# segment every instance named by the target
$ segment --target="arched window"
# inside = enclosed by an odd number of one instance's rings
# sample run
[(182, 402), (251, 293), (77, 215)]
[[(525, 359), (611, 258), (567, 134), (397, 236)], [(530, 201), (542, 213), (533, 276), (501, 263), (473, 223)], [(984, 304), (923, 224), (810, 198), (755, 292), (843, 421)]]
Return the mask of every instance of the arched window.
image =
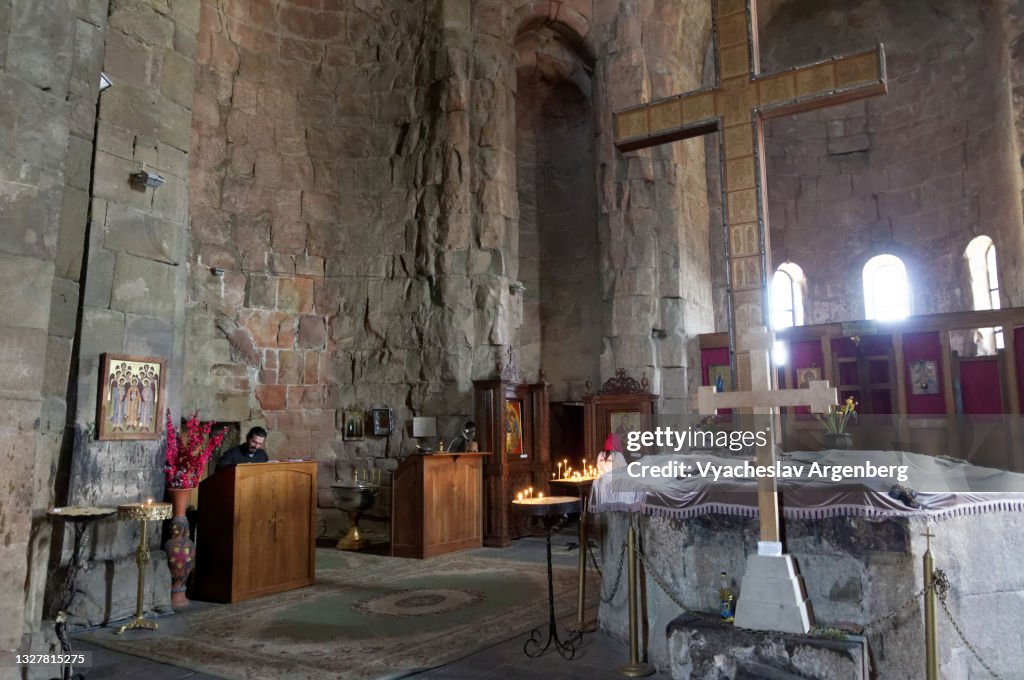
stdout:
[(910, 313), (910, 290), (905, 267), (901, 259), (891, 254), (882, 254), (869, 259), (863, 269), (863, 282), (865, 302), (865, 314), (867, 319), (886, 320), (896, 320), (906, 318)]
[[(968, 263), (974, 308), (978, 310), (1001, 309), (1001, 303), (994, 243), (989, 237), (983, 235), (975, 238), (969, 243), (964, 253)], [(984, 344), (988, 344), (988, 350), (983, 353), (992, 353), (992, 348), (988, 341), (990, 335), (995, 343), (995, 347), (1000, 349), (1004, 347), (1004, 342), (1002, 328), (979, 329)]]
[(786, 262), (779, 266), (772, 278), (770, 293), (771, 316), (772, 326), (776, 330), (804, 324), (803, 303), (802, 297), (805, 281), (802, 269), (794, 263)]

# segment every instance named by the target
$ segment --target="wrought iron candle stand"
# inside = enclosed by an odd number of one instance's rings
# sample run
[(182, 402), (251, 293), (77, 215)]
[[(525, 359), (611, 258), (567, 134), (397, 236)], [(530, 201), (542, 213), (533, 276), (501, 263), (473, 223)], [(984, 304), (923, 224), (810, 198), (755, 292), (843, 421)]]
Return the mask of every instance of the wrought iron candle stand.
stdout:
[[(75, 590), (75, 581), (79, 572), (88, 565), (82, 555), (88, 542), (87, 529), (89, 525), (108, 518), (115, 514), (116, 508), (76, 506), (54, 508), (47, 513), (50, 518), (72, 523), (74, 534), (72, 553), (67, 572), (64, 591), (55, 623), (55, 633), (60, 645), (62, 654), (71, 655), (72, 649), (67, 630), (68, 613)], [(85, 674), (77, 673), (72, 676), (72, 666), (68, 663), (62, 667), (61, 680), (83, 679)]]
[(531, 658), (539, 657), (553, 646), (560, 656), (568, 660), (573, 660), (582, 637), (582, 632), (578, 630), (572, 631), (566, 640), (560, 639), (555, 618), (551, 548), (551, 530), (554, 523), (563, 516), (579, 513), (580, 499), (566, 496), (556, 496), (547, 498), (528, 498), (513, 501), (513, 505), (522, 514), (538, 516), (542, 519), (546, 532), (546, 547), (549, 613), (548, 632), (547, 640), (543, 641), (542, 627), (532, 630), (529, 638), (524, 645), (524, 653)]
[(126, 630), (138, 628), (153, 630), (158, 630), (158, 623), (144, 618), (145, 584), (145, 576), (146, 566), (150, 559), (150, 554), (147, 539), (147, 529), (149, 521), (163, 520), (172, 518), (172, 504), (147, 502), (119, 505), (117, 511), (118, 519), (122, 521), (141, 521), (141, 526), (139, 546), (136, 552), (136, 562), (138, 570), (136, 613), (133, 620), (121, 626), (114, 633), (121, 634)]

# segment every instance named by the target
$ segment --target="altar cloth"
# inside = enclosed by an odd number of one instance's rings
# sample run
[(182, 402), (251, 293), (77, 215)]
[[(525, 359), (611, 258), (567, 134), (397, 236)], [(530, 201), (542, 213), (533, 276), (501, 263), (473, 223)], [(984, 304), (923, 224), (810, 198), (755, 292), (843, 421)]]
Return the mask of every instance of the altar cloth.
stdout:
[[(843, 516), (874, 518), (910, 517), (936, 520), (995, 511), (1024, 512), (1024, 475), (921, 454), (890, 451), (825, 451), (781, 454), (775, 469), (782, 516), (789, 519), (815, 519)], [(684, 519), (714, 513), (746, 517), (757, 517), (757, 477), (714, 477), (700, 472), (728, 468), (738, 471), (756, 464), (752, 460), (710, 452), (650, 455), (632, 461), (632, 467), (619, 467), (595, 480), (589, 500), (589, 512), (621, 511)], [(899, 470), (904, 465), (906, 473), (871, 476), (853, 474), (838, 481), (810, 474), (815, 469), (869, 465)], [(636, 465), (671, 470), (689, 470), (668, 479), (631, 476), (626, 470), (641, 471)]]

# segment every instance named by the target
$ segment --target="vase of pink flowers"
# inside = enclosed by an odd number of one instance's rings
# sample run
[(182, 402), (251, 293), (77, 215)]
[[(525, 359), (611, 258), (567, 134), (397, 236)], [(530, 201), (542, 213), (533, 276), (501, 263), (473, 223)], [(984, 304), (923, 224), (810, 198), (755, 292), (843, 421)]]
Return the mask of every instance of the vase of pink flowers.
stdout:
[(227, 428), (211, 435), (212, 423), (199, 423), (197, 410), (181, 429), (174, 426), (169, 409), (166, 415), (167, 439), (165, 469), (166, 482), (173, 508), (170, 530), (170, 537), (164, 544), (172, 579), (171, 602), (174, 610), (188, 606), (189, 601), (185, 593), (187, 580), (194, 566), (195, 545), (190, 536), (188, 520), (185, 516), (188, 501), (212, 455), (219, 448)]

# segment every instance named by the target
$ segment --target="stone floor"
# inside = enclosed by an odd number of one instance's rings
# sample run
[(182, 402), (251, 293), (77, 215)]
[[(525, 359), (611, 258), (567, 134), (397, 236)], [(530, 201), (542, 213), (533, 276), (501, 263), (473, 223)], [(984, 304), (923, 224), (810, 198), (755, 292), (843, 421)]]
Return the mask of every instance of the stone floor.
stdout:
[[(573, 661), (567, 661), (551, 651), (536, 659), (527, 658), (523, 652), (524, 636), (518, 636), (444, 666), (418, 673), (408, 677), (438, 680), (520, 679), (568, 680), (572, 679), (607, 680), (622, 678), (615, 669), (628, 661), (628, 651), (625, 645), (599, 631), (586, 636)], [(93, 665), (86, 674), (87, 680), (176, 680), (186, 678), (190, 680), (215, 680), (213, 676), (116, 652), (78, 640), (73, 643), (76, 650), (93, 651)], [(503, 560), (543, 562), (545, 558), (545, 541), (543, 537), (526, 537), (503, 549), (483, 549), (472, 551), (474, 555)], [(552, 559), (555, 564), (573, 565), (577, 560), (575, 526), (567, 526), (552, 539)], [(657, 674), (650, 677), (656, 680), (667, 680), (667, 675)], [(567, 623), (576, 618), (569, 614), (562, 622)], [(175, 626), (161, 626), (166, 630), (173, 630)]]

